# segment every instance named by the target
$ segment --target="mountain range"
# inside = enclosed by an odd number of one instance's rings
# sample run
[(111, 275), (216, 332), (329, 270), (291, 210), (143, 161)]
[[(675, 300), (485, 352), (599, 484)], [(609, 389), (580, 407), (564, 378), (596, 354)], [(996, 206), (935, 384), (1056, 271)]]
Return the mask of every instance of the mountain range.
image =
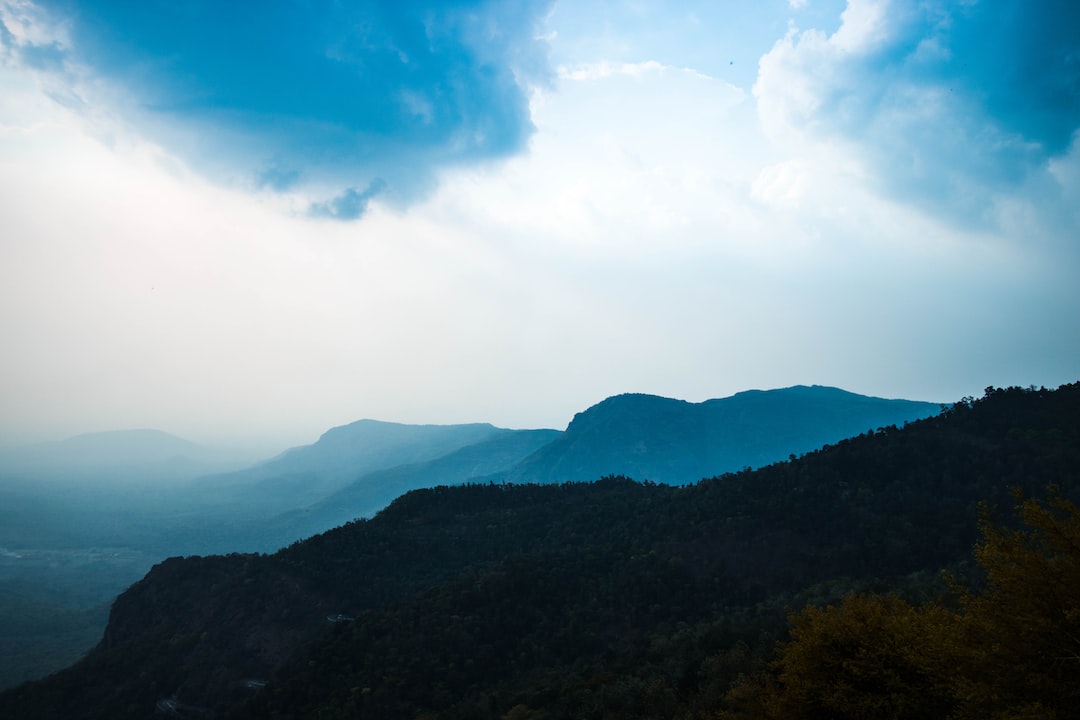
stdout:
[(19, 478), (35, 482), (60, 480), (68, 482), (141, 480), (150, 477), (156, 480), (179, 480), (241, 468), (257, 460), (252, 454), (234, 450), (207, 447), (155, 429), (134, 429), (81, 434), (64, 440), (10, 448), (0, 451), (0, 471), (6, 479)]
[[(486, 425), (413, 426), (364, 420), (327, 431), (314, 445), (297, 448), (250, 469), (202, 480), (209, 499), (229, 510), (228, 527), (240, 530), (228, 539), (230, 549), (267, 551), (358, 517), (369, 517), (407, 490), (469, 482), (544, 483), (589, 480), (613, 474), (678, 485), (746, 467), (760, 467), (872, 429), (917, 420), (940, 412), (941, 404), (873, 398), (823, 386), (798, 386), (779, 390), (742, 392), (730, 397), (695, 403), (641, 394), (623, 394), (605, 400), (576, 415), (565, 430), (508, 430)], [(233, 508), (239, 506), (253, 515), (246, 526)]]
[(0, 717), (145, 718), (150, 716), (243, 718), (401, 718), (716, 717), (735, 678), (760, 671), (792, 608), (833, 600), (848, 592), (889, 589), (915, 601), (949, 592), (938, 571), (948, 566), (959, 583), (979, 583), (964, 561), (978, 536), (978, 503), (1002, 512), (1012, 504), (1011, 490), (1040, 494), (1050, 483), (1071, 498), (1080, 490), (1080, 383), (1055, 390), (989, 389), (984, 399), (957, 403), (944, 412), (900, 427), (886, 425), (756, 470), (742, 469), (676, 487), (613, 476), (587, 482), (505, 484), (486, 482), (412, 490), (369, 519), (352, 522), (269, 555), (244, 554), (166, 559), (116, 599), (102, 641), (87, 657), (66, 671), (0, 694)]
[[(743, 393), (698, 404), (641, 394), (612, 397), (576, 415), (565, 430), (510, 430), (486, 424), (412, 425), (363, 420), (329, 430), (313, 443), (240, 469), (194, 477), (194, 468), (219, 467), (223, 454), (157, 431), (128, 431), (88, 435), (0, 454), (0, 551), (0, 601), (0, 687), (39, 675), (74, 661), (103, 629), (105, 603), (167, 556), (241, 552), (269, 552), (358, 518), (370, 518), (402, 494), (419, 488), (470, 483), (554, 483), (620, 474), (655, 482), (687, 485), (703, 478), (785, 459), (872, 429), (902, 424), (940, 412), (938, 404), (870, 398), (823, 386)], [(31, 634), (25, 620), (47, 606), (54, 617), (71, 615), (80, 632), (69, 632), (63, 642), (49, 633), (47, 623), (35, 625)]]
[(495, 479), (513, 482), (553, 482), (592, 480), (607, 474), (619, 474), (660, 483), (685, 484), (726, 472), (760, 467), (878, 427), (902, 424), (939, 413), (941, 404), (873, 398), (823, 386), (797, 386), (778, 390), (742, 392), (726, 398), (695, 403), (643, 394), (616, 395), (574, 416), (564, 434)]

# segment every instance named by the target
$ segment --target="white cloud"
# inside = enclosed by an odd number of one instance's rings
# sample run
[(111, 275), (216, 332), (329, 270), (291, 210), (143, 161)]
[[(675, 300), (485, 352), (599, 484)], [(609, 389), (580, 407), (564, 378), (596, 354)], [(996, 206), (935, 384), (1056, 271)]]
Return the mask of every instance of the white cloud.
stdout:
[(28, 0), (1, 0), (0, 5), (0, 21), (9, 34), (11, 44), (5, 43), (5, 37), (0, 33), (0, 46), (8, 53), (30, 46), (44, 47), (55, 45), (61, 48), (70, 48), (70, 38), (67, 25), (53, 21), (33, 3)]
[(633, 77), (641, 77), (647, 75), (660, 75), (674, 73), (681, 73), (706, 80), (713, 80), (707, 76), (689, 68), (673, 68), (654, 60), (633, 63), (604, 61), (569, 67), (564, 66), (557, 69), (557, 76), (564, 80), (579, 81), (599, 80), (619, 75)]
[[(264, 181), (272, 175), (323, 193), (312, 211), (349, 204), (350, 211), (329, 213), (333, 218), (352, 219), (364, 208), (348, 196), (377, 185), (386, 201), (405, 206), (429, 194), (439, 169), (500, 160), (522, 151), (531, 132), (526, 103), (530, 85), (547, 83), (546, 44), (535, 31), (550, 8), (549, 0), (525, 0), (510, 7), (486, 2), (389, 5), (377, 11), (353, 3), (324, 5), (304, 14), (278, 7), (266, 8), (255, 18), (223, 11), (215, 2), (186, 2), (182, 8), (166, 4), (133, 12), (107, 4), (69, 5), (0, 0), (0, 51), (8, 64), (32, 70), (57, 101), (107, 122), (120, 119), (203, 175), (224, 186), (278, 186)], [(244, 38), (242, 43), (221, 43), (225, 36)], [(99, 38), (104, 27), (118, 42)], [(429, 38), (412, 30), (422, 23)]]
[(842, 21), (840, 28), (830, 39), (830, 44), (840, 53), (855, 53), (872, 51), (885, 42), (896, 29), (889, 25), (898, 22), (894, 12), (891, 18), (889, 12), (893, 4), (892, 0), (848, 0), (848, 4), (841, 17)]
[(809, 170), (801, 160), (789, 160), (764, 167), (753, 183), (751, 195), (754, 199), (767, 204), (788, 207), (797, 207), (805, 197), (811, 180)]
[[(875, 394), (947, 401), (993, 384), (1068, 382), (1080, 350), (1074, 318), (1080, 299), (1071, 264), (1019, 242), (1027, 226), (1059, 232), (1067, 220), (1026, 203), (1027, 187), (996, 230), (959, 228), (876, 186), (862, 145), (816, 126), (830, 86), (846, 68), (827, 34), (794, 33), (763, 60), (756, 106), (744, 91), (702, 73), (653, 61), (568, 64), (550, 88), (533, 91), (531, 114), (537, 129), (526, 154), (501, 165), (444, 171), (433, 197), (403, 212), (373, 200), (364, 218), (348, 226), (303, 218), (307, 194), (246, 193), (208, 185), (173, 156), (116, 122), (103, 143), (98, 121), (49, 100), (16, 69), (5, 69), (0, 96), (0, 335), (20, 351), (0, 357), (1, 433), (59, 434), (150, 425), (197, 438), (249, 431), (308, 441), (330, 426), (364, 417), (411, 422), (489, 421), (508, 426), (561, 426), (586, 405), (618, 391), (650, 392), (699, 400), (753, 387), (825, 382)], [(1079, 176), (1076, 148), (1050, 163), (1054, 189), (1075, 188)]]
[[(534, 120), (541, 131), (532, 144), (529, 157), (508, 163), (502, 200), (493, 207), (515, 206), (515, 211), (530, 213), (532, 225), (549, 233), (545, 242), (564, 242), (580, 249), (591, 246), (601, 253), (617, 247), (622, 253), (669, 251), (692, 239), (693, 227), (703, 196), (715, 210), (740, 203), (739, 187), (748, 171), (744, 151), (751, 152), (750, 144), (759, 140), (743, 91), (694, 71), (667, 67), (653, 61), (631, 65), (602, 63), (561, 73), (559, 85), (551, 92), (538, 94), (533, 103)], [(643, 243), (641, 229), (650, 229), (664, 243)], [(529, 198), (528, 207), (519, 207), (518, 197)]]
[[(1032, 63), (1031, 39), (1022, 33), (1039, 29), (1004, 29), (1002, 15), (985, 9), (930, 3), (917, 6), (883, 0), (850, 0), (836, 33), (792, 29), (762, 59), (754, 92), (763, 127), (771, 139), (788, 152), (803, 152), (807, 146), (825, 144), (840, 149), (845, 156), (858, 158), (864, 178), (878, 192), (962, 226), (992, 228), (1002, 221), (1002, 206), (1015, 203), (1026, 187), (1038, 187), (1055, 155), (1056, 124), (1070, 122), (1065, 100), (1012, 86), (1012, 80), (995, 69), (996, 56), (1015, 52), (1018, 64)], [(987, 60), (980, 45), (974, 57), (971, 36), (982, 32), (1005, 42)], [(1029, 25), (1036, 10), (1025, 7), (1018, 20)], [(1047, 83), (1057, 83), (1058, 69), (1046, 65)], [(1025, 198), (1038, 206), (1046, 201), (1041, 191)], [(1054, 212), (1053, 208), (1034, 209), (1034, 213)]]

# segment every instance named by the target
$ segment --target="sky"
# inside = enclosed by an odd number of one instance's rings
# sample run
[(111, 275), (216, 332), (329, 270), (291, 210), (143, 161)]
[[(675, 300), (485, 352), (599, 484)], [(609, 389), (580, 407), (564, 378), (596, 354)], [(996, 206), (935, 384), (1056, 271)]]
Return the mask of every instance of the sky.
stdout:
[(993, 386), (1055, 386), (1080, 380), (1080, 8), (1073, 0), (703, 0), (388, 0), (309, 2), (0, 0), (0, 446), (58, 439), (85, 432), (150, 427), (202, 442), (308, 443), (333, 426), (364, 418), (413, 423), (489, 422), (506, 428), (565, 427), (574, 414), (615, 393), (640, 392), (697, 401), (747, 390), (821, 383), (875, 396), (951, 402)]

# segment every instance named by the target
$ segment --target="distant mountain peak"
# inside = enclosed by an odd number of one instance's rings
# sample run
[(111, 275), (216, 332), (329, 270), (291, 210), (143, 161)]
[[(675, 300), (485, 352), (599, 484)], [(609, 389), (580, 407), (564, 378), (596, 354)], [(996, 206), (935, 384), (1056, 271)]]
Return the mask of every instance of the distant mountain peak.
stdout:
[(494, 426), (488, 423), (454, 424), (411, 424), (377, 420), (365, 418), (329, 429), (322, 434), (317, 442), (335, 442), (343, 440), (351, 441), (358, 437), (366, 436), (377, 437), (383, 434), (396, 436), (402, 433), (425, 433), (453, 428), (454, 429), (471, 428), (482, 432), (499, 430)]
[(152, 447), (167, 447), (177, 449), (193, 449), (201, 447), (193, 442), (161, 430), (149, 428), (128, 429), (99, 431), (78, 434), (54, 443), (65, 447), (88, 446), (106, 447), (110, 445), (126, 448), (134, 446)]
[(681, 484), (749, 466), (760, 467), (878, 427), (924, 418), (941, 411), (938, 404), (876, 398), (822, 385), (801, 385), (771, 390), (748, 390), (728, 397), (695, 402), (638, 393), (613, 395), (575, 415), (563, 436), (542, 448), (507, 476), (514, 482), (547, 482), (594, 479), (603, 475), (617, 474), (663, 482)]
[(40, 466), (88, 466), (127, 465), (168, 460), (177, 457), (196, 455), (205, 451), (200, 445), (160, 430), (145, 428), (136, 429), (101, 431), (80, 434), (62, 440), (35, 444), (13, 449), (4, 454), (6, 460), (14, 464)]

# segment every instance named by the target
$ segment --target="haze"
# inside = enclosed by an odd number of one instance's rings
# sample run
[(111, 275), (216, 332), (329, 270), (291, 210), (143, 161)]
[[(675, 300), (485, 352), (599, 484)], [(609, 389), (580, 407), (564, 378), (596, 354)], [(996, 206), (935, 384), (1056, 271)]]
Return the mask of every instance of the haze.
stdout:
[(120, 3), (0, 0), (0, 420), (0, 444), (11, 445), (117, 428), (158, 428), (200, 442), (270, 438), (285, 444), (310, 443), (325, 429), (364, 417), (411, 423), (490, 422), (503, 427), (565, 427), (573, 413), (609, 395), (631, 391), (698, 401), (747, 389), (821, 383), (875, 396), (948, 402), (995, 385), (1057, 385), (1076, 380), (1080, 362), (1080, 148), (1080, 9), (1069, 0), (777, 2), (373, 2), (353, 4)]

